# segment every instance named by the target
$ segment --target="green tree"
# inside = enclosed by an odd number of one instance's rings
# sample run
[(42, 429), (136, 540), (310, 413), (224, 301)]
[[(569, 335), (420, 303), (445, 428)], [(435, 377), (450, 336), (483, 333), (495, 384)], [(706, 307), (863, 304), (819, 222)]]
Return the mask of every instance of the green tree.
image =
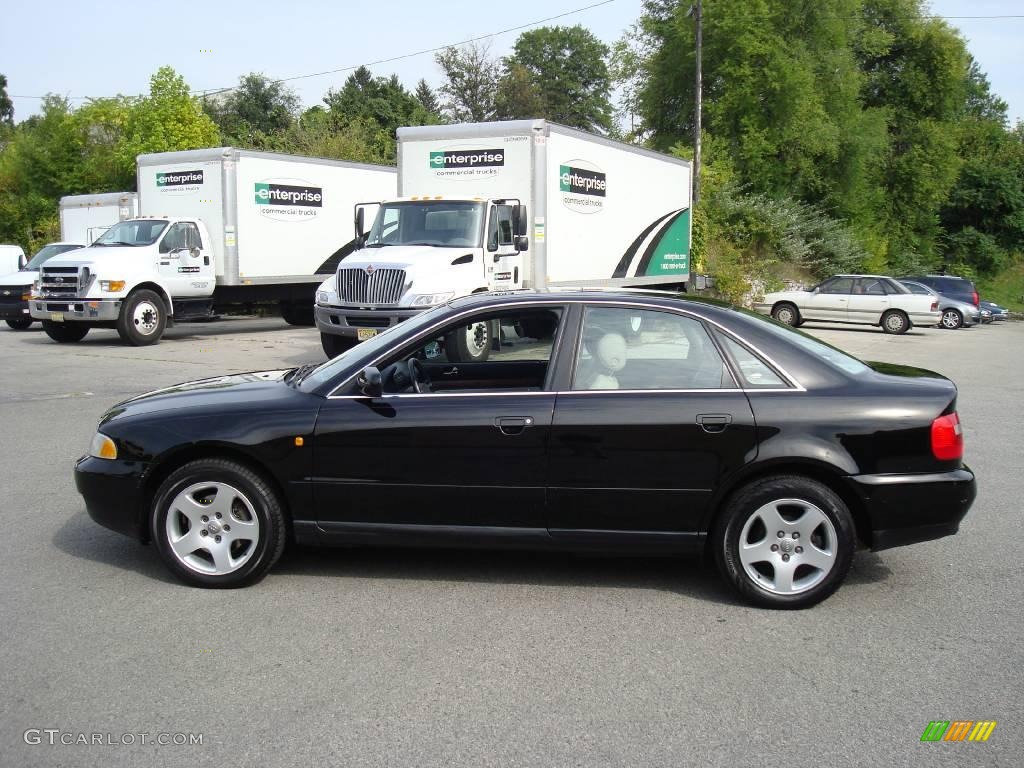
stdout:
[(203, 99), (204, 110), (217, 124), (226, 143), (261, 144), (265, 137), (289, 129), (300, 107), (300, 102), (296, 93), (282, 83), (274, 81), (262, 74), (253, 72), (241, 77), (238, 86), (225, 94), (217, 94)]
[(533, 78), (527, 69), (518, 63), (511, 62), (506, 64), (505, 71), (498, 83), (495, 101), (495, 116), (501, 120), (522, 119), (541, 117), (545, 115), (545, 108), (541, 94), (535, 85)]
[(436, 94), (426, 81), (425, 79), (420, 79), (414, 92), (414, 96), (427, 113), (435, 117), (440, 120), (440, 104)]
[(4, 124), (12, 128), (14, 124), (14, 110), (13, 103), (7, 92), (7, 79), (5, 75), (0, 74), (0, 124)]
[(523, 75), (516, 72), (521, 68), (535, 89), (543, 111), (538, 115), (576, 128), (604, 132), (611, 130), (613, 109), (610, 101), (611, 83), (607, 62), (610, 52), (609, 48), (584, 27), (578, 25), (570, 27), (542, 27), (522, 33), (516, 41), (513, 53), (504, 62), (506, 76), (522, 82)]
[(489, 46), (485, 44), (471, 43), (460, 48), (450, 47), (435, 54), (435, 61), (442, 70), (444, 81), (439, 89), (442, 102), (442, 115), (451, 122), (480, 122), (494, 119), (497, 85), (501, 72), (500, 64), (490, 55)]

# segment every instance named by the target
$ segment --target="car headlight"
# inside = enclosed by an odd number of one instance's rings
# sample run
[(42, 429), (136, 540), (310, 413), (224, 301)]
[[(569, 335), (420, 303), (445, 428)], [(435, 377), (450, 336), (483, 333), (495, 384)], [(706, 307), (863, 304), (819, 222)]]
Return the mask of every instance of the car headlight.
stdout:
[(122, 292), (125, 288), (125, 280), (101, 280), (100, 283), (101, 290), (105, 292)]
[(416, 296), (412, 302), (412, 306), (432, 306), (446, 302), (454, 296), (454, 292), (445, 292), (447, 293), (423, 294)]
[(118, 453), (116, 444), (111, 438), (99, 432), (97, 432), (93, 438), (89, 450), (89, 455), (96, 458), (113, 460), (117, 458)]

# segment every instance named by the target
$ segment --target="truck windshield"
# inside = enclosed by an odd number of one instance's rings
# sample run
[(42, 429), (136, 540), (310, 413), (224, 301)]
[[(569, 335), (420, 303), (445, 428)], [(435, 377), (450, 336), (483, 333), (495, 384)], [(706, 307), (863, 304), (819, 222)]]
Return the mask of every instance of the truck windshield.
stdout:
[(145, 246), (153, 244), (160, 236), (168, 224), (166, 220), (157, 220), (148, 219), (124, 221), (115, 224), (93, 243), (93, 246)]
[(366, 247), (425, 245), (443, 247), (478, 247), (482, 246), (484, 210), (485, 202), (436, 200), (387, 203), (380, 207), (366, 242)]
[(43, 263), (57, 255), (66, 252), (83, 247), (75, 244), (49, 244), (40, 249), (25, 266), (23, 270), (38, 270)]

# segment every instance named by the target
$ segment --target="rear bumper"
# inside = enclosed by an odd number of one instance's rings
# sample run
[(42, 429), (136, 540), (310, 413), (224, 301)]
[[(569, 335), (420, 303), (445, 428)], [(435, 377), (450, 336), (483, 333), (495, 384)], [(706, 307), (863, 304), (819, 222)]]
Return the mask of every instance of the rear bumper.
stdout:
[(388, 308), (376, 310), (368, 310), (331, 306), (318, 305), (314, 309), (316, 325), (320, 333), (357, 338), (357, 330), (361, 328), (385, 329), (417, 315), (430, 307), (419, 309), (408, 309)]
[(139, 540), (148, 540), (145, 518), (140, 512), (143, 495), (143, 474), (145, 466), (139, 462), (101, 459), (84, 455), (76, 464), (74, 469), (76, 488), (84, 499), (89, 516), (100, 525)]
[(899, 475), (895, 474), (850, 476), (869, 514), (871, 549), (876, 551), (939, 538), (957, 533), (960, 523), (967, 513), (976, 496), (976, 482), (974, 474), (966, 466), (961, 469), (940, 473)]
[(72, 299), (32, 299), (29, 303), (32, 318), (36, 320), (51, 320), (54, 314), (60, 314), (65, 321), (112, 322), (118, 319), (122, 301), (118, 299)]

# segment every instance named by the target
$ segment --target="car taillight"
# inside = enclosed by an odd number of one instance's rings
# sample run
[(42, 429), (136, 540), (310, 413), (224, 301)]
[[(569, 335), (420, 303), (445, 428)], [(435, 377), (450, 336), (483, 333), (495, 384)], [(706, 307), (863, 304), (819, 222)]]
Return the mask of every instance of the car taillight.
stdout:
[(931, 305), (931, 311), (938, 311), (939, 304), (937, 300), (934, 300)]
[(961, 427), (957, 412), (935, 418), (931, 427), (931, 445), (934, 457), (942, 461), (962, 459), (963, 454), (963, 437)]
[(979, 295), (976, 290), (972, 294), (972, 300), (975, 307), (980, 307), (980, 300)]

